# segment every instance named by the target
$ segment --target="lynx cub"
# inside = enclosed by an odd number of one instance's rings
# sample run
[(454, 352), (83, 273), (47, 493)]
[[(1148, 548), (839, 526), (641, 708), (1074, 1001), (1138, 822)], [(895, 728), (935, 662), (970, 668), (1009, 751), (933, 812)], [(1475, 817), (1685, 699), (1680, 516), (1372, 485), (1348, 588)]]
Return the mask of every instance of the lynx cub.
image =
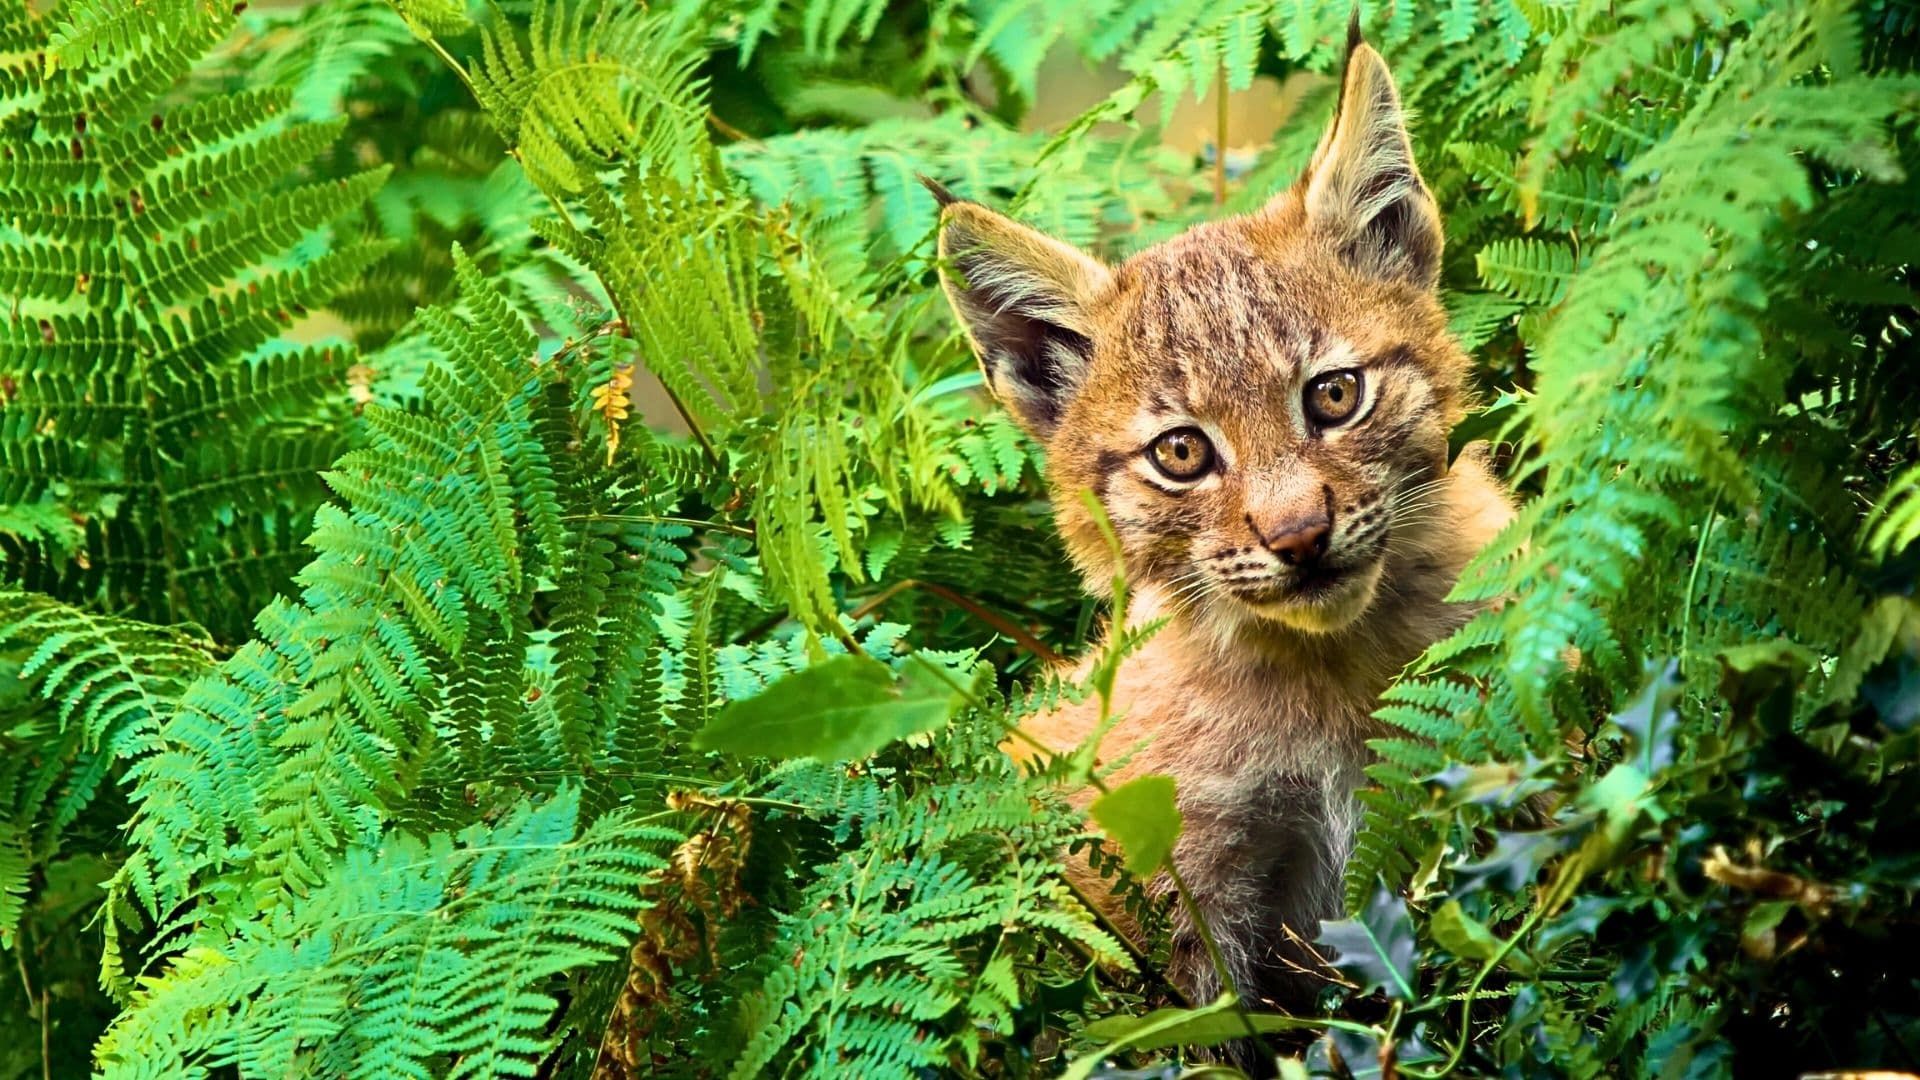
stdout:
[[(1300, 1007), (1316, 984), (1284, 928), (1311, 940), (1322, 917), (1335, 917), (1377, 698), (1397, 670), (1471, 614), (1444, 599), (1466, 561), (1510, 518), (1510, 503), (1477, 451), (1448, 464), (1448, 430), (1462, 415), (1468, 359), (1450, 337), (1436, 291), (1443, 237), (1435, 203), (1416, 168), (1397, 91), (1382, 57), (1353, 30), (1337, 111), (1303, 178), (1254, 215), (1202, 225), (1112, 267), (979, 205), (941, 195), (943, 282), (997, 397), (1045, 446), (1058, 528), (1091, 589), (1100, 590), (1116, 568), (1078, 493), (1093, 490), (1121, 539), (1136, 621), (1167, 615), (1169, 624), (1121, 668), (1114, 705), (1123, 718), (1101, 747), (1108, 761), (1145, 741), (1117, 781), (1148, 772), (1175, 776), (1186, 827), (1175, 856), (1247, 997)], [(1173, 975), (1196, 1001), (1213, 998), (1220, 984), (1191, 928), (1177, 925)], [(1035, 720), (1028, 733), (1056, 748), (1075, 745), (1096, 723), (1092, 702)]]

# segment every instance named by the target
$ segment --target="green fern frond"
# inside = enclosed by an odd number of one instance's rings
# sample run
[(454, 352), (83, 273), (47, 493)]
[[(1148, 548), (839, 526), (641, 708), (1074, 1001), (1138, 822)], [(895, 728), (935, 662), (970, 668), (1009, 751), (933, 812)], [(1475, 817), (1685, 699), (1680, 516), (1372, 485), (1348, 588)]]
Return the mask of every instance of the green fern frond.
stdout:
[(216, 44), (232, 24), (231, 7), (208, 0), (159, 0), (134, 6), (109, 0), (71, 0), (60, 7), (60, 24), (48, 41), (53, 59), (61, 66), (78, 67), (136, 55), (156, 41), (177, 40), (201, 51)]
[(610, 814), (587, 826), (577, 825), (579, 793), (565, 788), (540, 805), (522, 804), (497, 825), (419, 838), (395, 833), (346, 853), (331, 873), (293, 905), (237, 934), (197, 937), (165, 971), (143, 982), (129, 1010), (106, 1035), (96, 1052), (103, 1076), (164, 1078), (223, 1063), (245, 1072), (475, 1076), (530, 1075), (553, 1041), (547, 1026), (558, 1003), (545, 984), (551, 977), (625, 952), (650, 874), (666, 865), (662, 853), (682, 837), (629, 814)]
[(0, 880), (0, 946), (11, 948), (30, 872), (59, 849), (62, 836), (123, 760), (147, 749), (182, 689), (210, 665), (209, 643), (177, 631), (93, 613), (33, 593), (0, 589), (0, 669), (12, 724), (0, 737)]
[(285, 182), (339, 134), (339, 124), (285, 125), (276, 116), (289, 104), (285, 93), (257, 92), (179, 103), (164, 96), (231, 19), (182, 3), (131, 16), (124, 5), (69, 5), (55, 65), (23, 71), (14, 122), (25, 125), (0, 186), (10, 204), (26, 208), (0, 246), (0, 290), (18, 315), (0, 335), (0, 367), (9, 371), (9, 431), (0, 442), (0, 498), (18, 505), (41, 504), (59, 490), (69, 516), (89, 529), (85, 565), (42, 543), (22, 543), (8, 558), (12, 578), (163, 621), (189, 618), (234, 637), (249, 611), (284, 583), (293, 541), (275, 521), (309, 512), (322, 495), (315, 468), (342, 447), (339, 436), (312, 427), (344, 403), (348, 355), (339, 348), (295, 351), (274, 342), (294, 321), (380, 254), (377, 244), (344, 244), (315, 259), (299, 250), (381, 184), (382, 171), (302, 186)]
[(969, 991), (972, 978), (992, 966), (994, 954), (1058, 934), (1115, 963), (1122, 951), (1078, 905), (1065, 901), (1054, 851), (1076, 838), (1081, 828), (1045, 794), (1041, 779), (1021, 778), (1011, 760), (991, 750), (997, 727), (971, 719), (934, 738), (935, 760), (981, 761), (996, 780), (968, 774), (924, 781), (867, 776), (849, 780), (837, 766), (798, 762), (777, 775), (772, 796), (806, 807), (805, 815), (836, 822), (839, 836), (858, 826), (862, 846), (816, 868), (818, 875), (783, 921), (767, 952), (783, 959), (741, 1005), (752, 1032), (729, 1071), (735, 1077), (754, 1076), (783, 1055), (808, 1069), (878, 1076), (946, 1062), (970, 1024), (950, 1022), (955, 1008), (994, 1014), (1005, 1006)]
[[(298, 577), (305, 590), (301, 604), (278, 603), (263, 614), (258, 628), (280, 627), (269, 641), (247, 646), (216, 675), (195, 686), (170, 726), (182, 732), (138, 769), (143, 813), (135, 835), (144, 852), (172, 851), (211, 816), (239, 834), (270, 875), (289, 882), (317, 881), (336, 851), (365, 835), (360, 805), (396, 805), (431, 741), (429, 696), (441, 658), (458, 655), (476, 618), (505, 618), (522, 593), (523, 570), (517, 535), (496, 525), (515, 518), (517, 490), (506, 478), (535, 476), (546, 451), (527, 427), (526, 415), (542, 397), (547, 374), (526, 364), (534, 339), (504, 309), (481, 299), (471, 323), (436, 317), (429, 324), (452, 363), (434, 370), (427, 382), (437, 408), (423, 415), (369, 410), (370, 445), (345, 457), (326, 475), (345, 507), (323, 506), (311, 542), (320, 555)], [(215, 733), (230, 726), (258, 733), (277, 747), (231, 795), (199, 805), (181, 780), (213, 769), (243, 746), (257, 756), (265, 747), (252, 736), (229, 746)], [(214, 847), (153, 877), (183, 884), (228, 856)], [(460, 263), (471, 293), (486, 289), (468, 263)]]
[(1527, 191), (1519, 175), (1520, 164), (1514, 156), (1499, 147), (1481, 143), (1458, 143), (1447, 148), (1475, 182), (1493, 192), (1501, 210), (1513, 215), (1530, 205), (1537, 225), (1551, 231), (1587, 234), (1608, 224), (1619, 201), (1619, 182), (1612, 169), (1604, 164), (1590, 164), (1578, 171), (1562, 166), (1537, 190)]
[(1571, 248), (1564, 244), (1526, 238), (1492, 242), (1475, 254), (1475, 262), (1482, 283), (1525, 304), (1553, 306), (1563, 299), (1576, 270), (1576, 258)]
[(551, 192), (581, 190), (584, 177), (597, 170), (631, 162), (687, 180), (705, 140), (705, 118), (695, 95), (696, 53), (675, 21), (637, 9), (573, 0), (536, 0), (524, 41), (518, 31), (498, 18), (482, 27), (482, 53), (468, 74), (476, 96), (537, 185)]
[(243, 77), (252, 86), (285, 88), (291, 92), (291, 120), (314, 121), (338, 114), (354, 85), (384, 62), (391, 62), (412, 39), (406, 23), (390, 4), (373, 0), (345, 0), (339, 3), (314, 4), (287, 11), (253, 8), (241, 15), (240, 24), (246, 36), (238, 48), (246, 50)]
[[(1836, 13), (1774, 11), (1762, 19), (1753, 36), (1734, 43), (1712, 82), (1690, 97), (1691, 107), (1668, 139), (1635, 158), (1625, 173), (1626, 191), (1609, 235), (1577, 278), (1539, 345), (1537, 415), (1591, 419), (1631, 415), (1665, 433), (1659, 442), (1635, 448), (1629, 473), (1615, 481), (1604, 474), (1626, 456), (1616, 447), (1602, 457), (1560, 457), (1560, 447), (1593, 453), (1568, 427), (1536, 433), (1545, 505), (1573, 508), (1565, 515), (1543, 519), (1509, 582), (1531, 585), (1504, 615), (1510, 634), (1509, 670), (1525, 710), (1537, 709), (1547, 682), (1576, 649), (1618, 640), (1604, 625), (1603, 604), (1620, 595), (1651, 544), (1650, 530), (1668, 528), (1680, 515), (1671, 486), (1707, 480), (1741, 503), (1751, 498), (1753, 475), (1729, 453), (1723, 436), (1744, 402), (1777, 398), (1780, 368), (1755, 363), (1763, 353), (1757, 315), (1770, 287), (1751, 264), (1786, 205), (1808, 206), (1815, 196), (1803, 154), (1830, 155), (1839, 166), (1886, 174), (1878, 132), (1884, 118), (1906, 107), (1911, 90), (1897, 81), (1862, 78), (1815, 86), (1794, 81), (1811, 64), (1847, 70), (1853, 58), (1820, 50), (1847, 48), (1853, 37), (1835, 26)], [(1671, 27), (1692, 26), (1692, 15), (1681, 13)], [(1702, 277), (1693, 272), (1709, 262), (1716, 273)], [(1734, 174), (1765, 179), (1731, 184)]]

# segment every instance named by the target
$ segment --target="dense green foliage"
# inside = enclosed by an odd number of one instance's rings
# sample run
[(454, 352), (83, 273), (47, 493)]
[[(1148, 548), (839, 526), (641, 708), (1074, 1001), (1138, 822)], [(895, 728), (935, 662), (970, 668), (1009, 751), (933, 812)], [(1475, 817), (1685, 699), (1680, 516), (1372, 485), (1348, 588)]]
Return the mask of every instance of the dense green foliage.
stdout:
[[(1345, 919), (1320, 938), (1341, 952), (1320, 1025), (1174, 996), (1159, 947), (1120, 940), (1063, 880), (1060, 851), (1092, 843), (1153, 938), (1161, 913), (1097, 845), (1104, 829), (1150, 870), (1174, 826), (1164, 785), (1122, 788), (1082, 820), (1065, 795), (1100, 780), (1087, 752), (1023, 773), (998, 746), (1025, 715), (1103, 691), (1134, 640), (1116, 644), (1078, 685), (1038, 661), (1081, 651), (1098, 619), (1049, 533), (1036, 452), (990, 405), (931, 279), (934, 206), (917, 173), (1115, 257), (1218, 213), (1210, 167), (1156, 138), (1178, 96), (1337, 67), (1349, 9), (1344, 2), (682, 2), (355, 0), (249, 9), (199, 0), (0, 2), (0, 816), (0, 1076), (416, 1076), (1089, 1074), (1177, 1064), (1252, 1028), (1326, 1075), (1732, 1075), (1920, 1062), (1920, 362), (1914, 336), (1920, 227), (1920, 16), (1894, 0), (1466, 0), (1368, 5), (1362, 19), (1418, 117), (1418, 154), (1447, 220), (1446, 298), (1486, 401), (1460, 438), (1495, 438), (1524, 510), (1460, 588), (1489, 610), (1426, 656), (1390, 692)], [(1250, 209), (1298, 173), (1332, 103), (1323, 80), (1226, 195), (1224, 211)], [(1049, 56), (1106, 63), (1118, 89), (1064, 127), (1024, 128)], [(656, 382), (660, 424), (633, 414)]]

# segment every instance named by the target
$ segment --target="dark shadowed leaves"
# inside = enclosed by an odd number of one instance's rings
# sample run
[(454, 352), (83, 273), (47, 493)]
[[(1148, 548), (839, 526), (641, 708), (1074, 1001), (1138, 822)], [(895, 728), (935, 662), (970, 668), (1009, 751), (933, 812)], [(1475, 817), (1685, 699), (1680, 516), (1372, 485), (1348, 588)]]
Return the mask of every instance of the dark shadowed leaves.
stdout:
[(1882, 722), (1892, 731), (1904, 733), (1913, 730), (1920, 721), (1920, 661), (1910, 654), (1902, 654), (1883, 664), (1869, 676), (1862, 686), (1861, 693), (1878, 713)]
[(1547, 956), (1564, 944), (1577, 939), (1590, 939), (1596, 934), (1600, 926), (1610, 915), (1627, 907), (1627, 903), (1616, 898), (1597, 896), (1583, 896), (1576, 900), (1566, 911), (1544, 925), (1534, 940), (1542, 956)]
[(1482, 858), (1457, 865), (1453, 895), (1463, 896), (1489, 885), (1508, 892), (1518, 891), (1534, 880), (1542, 865), (1566, 847), (1567, 839), (1562, 833), (1544, 831), (1499, 833), (1492, 851)]
[[(1332, 1030), (1311, 1048), (1305, 1063), (1313, 1076), (1350, 1076), (1355, 1080), (1371, 1080), (1388, 1074), (1385, 1063), (1390, 1063), (1397, 1070), (1399, 1066), (1433, 1062), (1444, 1057), (1422, 1039), (1417, 1031), (1397, 1041), (1386, 1055), (1382, 1055), (1382, 1045), (1377, 1033), (1338, 1028)], [(1336, 1052), (1340, 1063), (1335, 1066), (1333, 1056)]]
[(1762, 730), (1778, 733), (1790, 728), (1794, 712), (1795, 691), (1802, 677), (1819, 659), (1808, 650), (1785, 640), (1774, 640), (1732, 647), (1720, 653), (1722, 669), (1720, 690), (1737, 718), (1757, 721)]
[(1679, 695), (1676, 664), (1669, 662), (1663, 670), (1653, 675), (1633, 702), (1614, 716), (1614, 722), (1634, 738), (1634, 762), (1648, 777), (1671, 764), (1674, 757), (1674, 735), (1679, 726), (1679, 718), (1675, 708)]
[(1382, 887), (1378, 888), (1357, 918), (1322, 922), (1317, 944), (1337, 952), (1330, 962), (1359, 984), (1359, 992), (1365, 995), (1378, 987), (1394, 998), (1413, 1000), (1415, 936), (1404, 899)]

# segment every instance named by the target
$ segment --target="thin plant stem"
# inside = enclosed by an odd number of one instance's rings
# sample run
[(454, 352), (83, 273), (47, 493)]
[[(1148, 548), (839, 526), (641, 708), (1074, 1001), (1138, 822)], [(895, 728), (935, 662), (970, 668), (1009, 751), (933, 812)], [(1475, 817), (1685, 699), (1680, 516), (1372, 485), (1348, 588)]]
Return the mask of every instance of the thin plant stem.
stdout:
[(598, 521), (649, 524), (680, 525), (702, 530), (724, 532), (732, 535), (750, 539), (756, 536), (755, 530), (749, 526), (703, 519), (661, 515), (633, 515), (600, 513), (563, 515), (563, 520), (578, 521)]
[[(38, 996), (40, 1017), (42, 1070), (43, 1080), (51, 1080), (49, 999), (44, 988)], [(36, 999), (26, 962), (26, 954), (28, 950), (27, 929), (24, 923), (14, 950), (25, 1000), (31, 1005)]]
[(441, 44), (436, 37), (430, 33), (422, 38), (428, 46), (457, 77), (474, 100), (478, 102), (479, 98), (471, 78), (465, 69)]
[(760, 140), (736, 127), (722, 119), (717, 113), (710, 109), (707, 115), (708, 122), (715, 130), (733, 141), (753, 146), (760, 146)]
[(1057, 664), (1063, 659), (1029, 631), (970, 597), (942, 584), (909, 578), (895, 583), (851, 610), (847, 617), (857, 622), (907, 589), (917, 589), (946, 601), (1012, 640), (1028, 652), (1047, 664)]
[[(1096, 663), (1094, 680), (1099, 699), (1100, 716), (1091, 738), (1102, 738), (1112, 725), (1112, 693), (1119, 660), (1113, 653), (1113, 635), (1125, 634), (1129, 601), (1125, 554), (1103, 506), (1091, 490), (1082, 489), (1081, 497), (1108, 546), (1116, 568), (1112, 586), (1114, 631), (1108, 642), (1109, 654)], [(1233, 1009), (1251, 1039), (1268, 1058), (1275, 1057), (1274, 1052), (1253, 1022), (1243, 997), (1207, 920), (1179, 872), (1170, 850), (1162, 864), (1195, 930), (1200, 937), (1222, 987), (1233, 995)], [(1104, 781), (1089, 772), (1087, 783), (1104, 796), (1109, 790)]]
[(1229, 118), (1228, 79), (1226, 65), (1223, 58), (1217, 66), (1214, 92), (1216, 97), (1216, 120), (1215, 157), (1213, 173), (1214, 201), (1216, 206), (1224, 205), (1226, 198), (1226, 161)]
[(1686, 588), (1681, 622), (1682, 632), (1679, 653), (1680, 662), (1684, 668), (1688, 661), (1688, 651), (1691, 634), (1691, 623), (1699, 574), (1704, 558), (1704, 552), (1711, 532), (1717, 520), (1717, 512), (1720, 496), (1720, 489), (1716, 488), (1708, 514), (1702, 526)]
[(1404, 1074), (1419, 1080), (1439, 1080), (1453, 1071), (1463, 1057), (1468, 1044), (1471, 1030), (1471, 1012), (1476, 999), (1486, 979), (1537, 925), (1548, 909), (1548, 905), (1543, 901), (1538, 903), (1513, 936), (1505, 940), (1494, 954), (1485, 961), (1461, 999), (1460, 1030), (1446, 1062), (1437, 1069), (1429, 1071), (1409, 1067), (1402, 1070)]
[[(697, 419), (675, 390), (663, 380), (658, 380), (663, 391), (704, 452), (710, 463), (717, 467), (723, 465), (722, 459)], [(608, 297), (620, 314), (620, 320), (625, 330), (626, 320), (615, 292), (609, 288)], [(630, 332), (623, 335), (632, 340)]]

